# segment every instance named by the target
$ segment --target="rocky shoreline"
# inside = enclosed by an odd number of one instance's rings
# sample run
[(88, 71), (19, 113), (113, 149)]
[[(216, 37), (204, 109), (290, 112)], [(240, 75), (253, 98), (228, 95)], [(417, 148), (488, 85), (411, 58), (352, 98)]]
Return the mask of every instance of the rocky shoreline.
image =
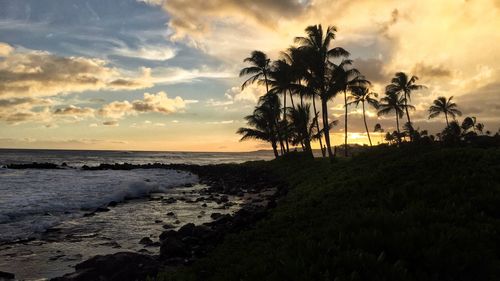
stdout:
[[(114, 254), (95, 256), (75, 266), (75, 272), (53, 279), (57, 281), (70, 280), (143, 280), (148, 276), (153, 277), (160, 271), (171, 270), (179, 266), (185, 266), (190, 264), (195, 260), (206, 255), (220, 243), (228, 233), (236, 233), (252, 226), (259, 220), (267, 216), (270, 209), (276, 206), (277, 199), (286, 193), (287, 189), (286, 185), (264, 170), (254, 166), (226, 164), (201, 166), (197, 165), (171, 164), (157, 164), (134, 165), (126, 164), (103, 164), (94, 167), (82, 166), (83, 170), (120, 170), (143, 169), (168, 169), (186, 171), (198, 175), (200, 183), (208, 186), (192, 194), (195, 198), (193, 202), (206, 202), (202, 206), (210, 202), (218, 204), (220, 209), (228, 208), (234, 204), (229, 198), (234, 197), (242, 199), (244, 203), (239, 210), (232, 214), (225, 214), (214, 212), (210, 214), (212, 221), (198, 225), (189, 222), (176, 230), (176, 226), (167, 224), (156, 242), (147, 236), (139, 242), (145, 246), (160, 247), (160, 255), (153, 255), (131, 252), (119, 252)], [(69, 168), (65, 165), (53, 165), (49, 163), (34, 164), (28, 164), (30, 168), (53, 169)], [(23, 169), (24, 165), (15, 165), (8, 168)], [(92, 215), (96, 212), (102, 212), (107, 210), (100, 208), (87, 215)], [(168, 198), (162, 200), (178, 200), (178, 198)], [(117, 202), (111, 202), (108, 207), (112, 207)]]

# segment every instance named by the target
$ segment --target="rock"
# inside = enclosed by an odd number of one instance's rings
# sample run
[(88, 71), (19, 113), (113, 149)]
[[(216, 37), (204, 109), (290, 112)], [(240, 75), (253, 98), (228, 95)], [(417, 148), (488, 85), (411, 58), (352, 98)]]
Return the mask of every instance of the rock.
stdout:
[(162, 228), (167, 229), (171, 229), (176, 227), (170, 224), (166, 224), (162, 226), (164, 227)]
[(224, 203), (229, 201), (228, 196), (224, 195), (220, 197), (220, 201)]
[(110, 209), (105, 207), (99, 207), (94, 211), (97, 212), (106, 212), (110, 211)]
[(177, 220), (173, 223), (176, 224), (180, 224), (181, 223), (180, 220)]
[(76, 281), (95, 280), (118, 281), (126, 281), (145, 280), (149, 276), (154, 276), (158, 273), (159, 263), (152, 257), (136, 253), (126, 252), (121, 252), (115, 254), (102, 256), (100, 255), (89, 259), (75, 266), (76, 271), (73, 273), (67, 274), (62, 277), (51, 279), (54, 281)]
[(207, 207), (207, 205), (208, 204), (204, 203), (200, 206), (205, 207)]
[(190, 252), (187, 247), (185, 243), (180, 239), (176, 237), (168, 237), (170, 238), (164, 240), (160, 248), (160, 257), (164, 259), (174, 258), (177, 257), (188, 257), (190, 256)]
[(7, 272), (0, 271), (0, 280), (14, 280), (15, 278), (15, 274)]
[(193, 184), (192, 183), (188, 183), (183, 185), (185, 187), (193, 187)]
[(165, 215), (170, 216), (175, 216), (175, 213), (173, 212), (169, 212)]
[(141, 244), (145, 245), (149, 245), (153, 244), (153, 241), (148, 237), (144, 237), (138, 242)]
[(179, 235), (184, 236), (191, 236), (194, 230), (195, 226), (193, 223), (188, 223), (183, 226), (177, 231)]
[(221, 217), (223, 215), (220, 213), (212, 213), (210, 216), (211, 218), (215, 220)]
[(163, 202), (167, 204), (172, 204), (177, 202), (177, 200), (175, 198), (171, 197), (170, 198), (164, 199), (162, 199), (162, 203)]
[(155, 220), (155, 223), (159, 224), (157, 223), (162, 223), (164, 221), (160, 220)]
[(179, 234), (174, 230), (168, 230), (163, 232), (162, 232), (159, 237), (160, 241), (163, 241), (167, 239), (175, 237), (175, 238), (179, 238)]
[(116, 201), (112, 201), (110, 202), (109, 202), (107, 206), (110, 207), (116, 207), (118, 203)]

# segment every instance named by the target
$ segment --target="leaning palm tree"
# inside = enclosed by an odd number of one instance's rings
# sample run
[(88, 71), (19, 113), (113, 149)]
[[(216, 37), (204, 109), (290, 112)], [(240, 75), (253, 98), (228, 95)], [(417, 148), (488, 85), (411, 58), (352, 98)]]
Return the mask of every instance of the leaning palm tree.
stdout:
[(398, 140), (399, 145), (401, 142), (401, 134), (399, 124), (399, 119), (403, 117), (406, 107), (415, 108), (411, 105), (406, 104), (404, 96), (401, 96), (394, 92), (386, 92), (386, 96), (381, 99), (379, 105), (379, 109), (378, 114), (379, 116), (386, 115), (394, 111), (396, 118), (396, 124)]
[(251, 75), (251, 77), (246, 80), (242, 85), (242, 90), (251, 84), (252, 84), (258, 81), (263, 80), (266, 87), (266, 93), (269, 91), (268, 80), (269, 73), (271, 69), (270, 60), (265, 53), (261, 51), (256, 50), (251, 53), (250, 57), (245, 58), (243, 62), (250, 63), (251, 66), (241, 69), (239, 76), (241, 77)]
[(344, 99), (344, 106), (345, 110), (344, 119), (344, 136), (345, 146), (344, 153), (347, 158), (348, 152), (348, 147), (347, 143), (348, 133), (348, 111), (347, 92), (351, 90), (351, 88), (356, 87), (363, 86), (367, 87), (371, 83), (365, 79), (357, 69), (351, 67), (352, 63), (352, 60), (344, 59), (337, 65), (333, 63), (330, 63), (330, 75), (327, 87), (328, 88), (327, 93), (328, 98), (330, 99), (334, 97), (339, 93), (343, 93)]
[(346, 57), (350, 54), (345, 49), (338, 47), (330, 48), (331, 43), (335, 39), (336, 27), (330, 25), (325, 32), (321, 25), (314, 25), (306, 28), (306, 37), (296, 37), (295, 41), (301, 46), (298, 48), (307, 50), (309, 61), (308, 67), (309, 77), (307, 77), (308, 87), (314, 89), (316, 93), (318, 93), (321, 99), (322, 107), (323, 128), (325, 131), (325, 140), (329, 157), (333, 159), (334, 156), (331, 147), (329, 131), (329, 127), (327, 107), (328, 98), (326, 95), (326, 89), (327, 71), (330, 58)]
[(411, 99), (411, 93), (414, 91), (423, 89), (427, 88), (425, 86), (416, 84), (418, 77), (414, 76), (409, 77), (406, 73), (402, 72), (397, 72), (390, 82), (392, 83), (385, 87), (387, 92), (392, 92), (403, 95), (405, 103), (405, 110), (407, 118), (407, 122), (411, 124), (411, 121), (408, 109), (410, 109), (413, 107), (408, 106), (407, 107), (408, 103)]
[(456, 116), (460, 116), (463, 114), (457, 109), (457, 105), (450, 100), (454, 99), (452, 95), (450, 98), (446, 99), (447, 98), (442, 96), (434, 100), (432, 105), (429, 108), (429, 119), (434, 118), (438, 116), (442, 113), (444, 113), (447, 126), (449, 126), (448, 114), (449, 115), (453, 118), (454, 121)]
[[(378, 97), (378, 94), (370, 91), (369, 87), (364, 86), (366, 85), (362, 85), (360, 86), (356, 86), (351, 88), (351, 95), (349, 98), (350, 102), (346, 105), (354, 105), (357, 107), (361, 102), (362, 106), (363, 118), (365, 127), (370, 145), (372, 147), (372, 142), (370, 136), (366, 119), (365, 103), (367, 103), (376, 109), (378, 108), (378, 101), (374, 98)], [(380, 124), (377, 124), (380, 130)]]
[(258, 105), (254, 110), (253, 114), (246, 116), (245, 119), (250, 127), (251, 128), (245, 127), (237, 129), (237, 134), (243, 135), (240, 141), (251, 139), (255, 139), (263, 141), (270, 142), (275, 156), (277, 159), (279, 155), (277, 148), (277, 143), (278, 129), (276, 125), (276, 118), (280, 113), (280, 111), (276, 109), (279, 105), (279, 99), (278, 101), (278, 105), (274, 105), (270, 102), (264, 102)]

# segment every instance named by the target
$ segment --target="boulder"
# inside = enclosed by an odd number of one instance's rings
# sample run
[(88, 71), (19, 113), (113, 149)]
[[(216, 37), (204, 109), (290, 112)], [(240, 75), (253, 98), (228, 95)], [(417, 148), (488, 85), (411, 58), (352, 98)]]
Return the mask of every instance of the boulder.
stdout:
[(15, 280), (15, 274), (7, 272), (0, 271), (0, 280)]
[(177, 258), (177, 257), (186, 258), (190, 256), (191, 254), (189, 249), (187, 246), (180, 238), (176, 237), (169, 237), (163, 241), (160, 248), (160, 257), (164, 259)]

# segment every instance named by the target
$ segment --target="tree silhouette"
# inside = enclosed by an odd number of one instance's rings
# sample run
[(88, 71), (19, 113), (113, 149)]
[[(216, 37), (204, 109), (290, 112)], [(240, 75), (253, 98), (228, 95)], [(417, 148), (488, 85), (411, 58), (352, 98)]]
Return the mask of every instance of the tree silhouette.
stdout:
[(415, 108), (411, 105), (408, 105), (405, 101), (404, 95), (403, 97), (394, 92), (386, 92), (386, 96), (381, 99), (379, 104), (379, 108), (378, 115), (380, 116), (389, 114), (394, 111), (396, 118), (396, 125), (398, 138), (398, 143), (401, 144), (401, 134), (399, 124), (399, 119), (403, 117), (406, 107)]
[(315, 89), (315, 93), (320, 95), (322, 106), (322, 115), (324, 134), (326, 144), (328, 153), (330, 160), (334, 157), (331, 146), (329, 131), (328, 112), (327, 103), (329, 99), (326, 94), (326, 85), (329, 62), (330, 58), (346, 57), (350, 54), (347, 51), (340, 47), (330, 48), (332, 42), (335, 38), (335, 34), (337, 30), (335, 26), (329, 26), (324, 33), (323, 29), (321, 25), (314, 25), (306, 28), (306, 37), (296, 37), (295, 41), (300, 44), (299, 48), (306, 49), (310, 63), (308, 64), (310, 76), (306, 77), (309, 88)]
[[(397, 72), (389, 85), (386, 86), (386, 92), (393, 92), (397, 94), (402, 94), (404, 98), (405, 111), (406, 113), (408, 123), (412, 125), (408, 109), (412, 109), (413, 107), (408, 106), (408, 101), (410, 101), (412, 92), (418, 90), (425, 89), (426, 87), (422, 85), (415, 84), (419, 77), (413, 76), (409, 77), (406, 73), (402, 72)], [(411, 133), (410, 136), (411, 138)]]
[(279, 134), (276, 119), (280, 114), (280, 106), (279, 99), (270, 97), (267, 99), (263, 99), (261, 103), (254, 109), (253, 114), (249, 115), (244, 118), (250, 127), (242, 127), (237, 130), (237, 134), (243, 135), (240, 141), (251, 139), (255, 139), (270, 142), (275, 156), (277, 159), (279, 155), (277, 148), (277, 137)]
[(446, 99), (447, 98), (442, 96), (434, 100), (432, 105), (429, 108), (429, 119), (434, 118), (438, 116), (442, 113), (444, 113), (447, 126), (449, 126), (449, 124), (448, 115), (452, 116), (453, 120), (455, 120), (456, 116), (460, 116), (463, 114), (457, 109), (457, 105), (450, 100), (454, 99), (452, 95), (450, 98)]
[[(377, 109), (378, 107), (378, 101), (374, 98), (378, 97), (378, 94), (370, 91), (369, 87), (365, 85), (356, 86), (351, 88), (351, 95), (348, 99), (351, 101), (347, 104), (349, 105), (351, 104), (357, 106), (361, 103), (362, 105), (363, 119), (369, 142), (372, 147), (372, 142), (370, 136), (366, 119), (366, 114), (365, 103), (367, 103), (373, 107)], [(378, 128), (381, 129), (380, 124), (376, 124), (380, 127)]]

